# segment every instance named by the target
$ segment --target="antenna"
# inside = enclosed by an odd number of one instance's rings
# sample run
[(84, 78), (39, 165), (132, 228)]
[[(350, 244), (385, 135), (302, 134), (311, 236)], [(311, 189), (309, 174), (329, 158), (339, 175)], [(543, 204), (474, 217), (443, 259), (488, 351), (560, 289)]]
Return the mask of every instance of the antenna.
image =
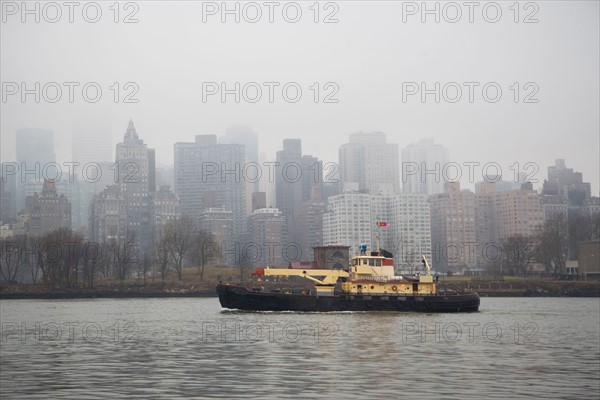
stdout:
[(381, 227), (379, 222), (380, 220), (379, 216), (377, 216), (376, 219), (377, 232), (376, 237), (376, 241), (377, 249), (376, 249), (379, 254), (381, 254), (380, 243), (380, 239)]

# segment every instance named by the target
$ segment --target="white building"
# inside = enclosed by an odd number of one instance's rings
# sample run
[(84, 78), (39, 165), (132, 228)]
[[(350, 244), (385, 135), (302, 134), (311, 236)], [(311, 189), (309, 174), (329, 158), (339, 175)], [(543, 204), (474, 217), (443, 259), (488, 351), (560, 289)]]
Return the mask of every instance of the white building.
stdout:
[(358, 190), (372, 195), (400, 193), (399, 164), (398, 144), (387, 143), (386, 134), (379, 132), (370, 133), (358, 132), (350, 135), (350, 142), (341, 146), (339, 151), (340, 180), (342, 193), (346, 191), (348, 187), (358, 185)]
[(444, 192), (445, 173), (449, 175), (451, 172), (444, 169), (449, 160), (449, 156), (448, 149), (441, 145), (433, 143), (433, 139), (423, 139), (419, 143), (411, 144), (402, 150), (402, 177), (403, 193), (409, 193), (426, 194), (430, 195)]
[[(426, 195), (412, 194), (404, 194), (379, 196), (357, 193), (346, 193), (341, 195), (330, 197), (328, 201), (327, 210), (323, 217), (323, 227), (324, 245), (346, 245), (351, 246), (351, 254), (357, 254), (360, 244), (367, 244), (368, 249), (382, 248), (393, 253), (397, 271), (408, 271), (413, 270), (420, 265), (421, 256), (425, 255), (431, 261), (431, 234), (429, 205)], [(384, 222), (383, 226), (378, 227), (378, 222)]]
[(371, 206), (370, 195), (358, 193), (346, 193), (340, 195), (329, 197), (327, 205), (327, 211), (323, 216), (323, 245), (346, 245), (351, 246), (350, 254), (357, 254), (361, 244), (366, 244), (369, 249), (373, 249), (372, 242), (372, 230), (375, 226), (371, 214)]

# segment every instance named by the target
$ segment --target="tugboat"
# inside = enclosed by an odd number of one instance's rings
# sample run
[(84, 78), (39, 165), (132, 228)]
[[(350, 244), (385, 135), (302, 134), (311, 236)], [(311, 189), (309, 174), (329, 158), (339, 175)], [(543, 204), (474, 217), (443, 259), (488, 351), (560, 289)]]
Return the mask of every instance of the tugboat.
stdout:
[(301, 277), (315, 284), (313, 289), (298, 291), (278, 288), (267, 290), (262, 287), (248, 287), (241, 285), (232, 285), (220, 282), (216, 288), (221, 306), (225, 308), (254, 311), (288, 311), (311, 312), (346, 311), (390, 311), (439, 313), (444, 312), (477, 312), (481, 301), (477, 293), (460, 293), (437, 290), (438, 278), (431, 275), (430, 267), (425, 256), (421, 257), (426, 273), (409, 276), (395, 276), (393, 259), (390, 253), (384, 250), (366, 253), (366, 245), (362, 245), (360, 254), (352, 257), (348, 270), (340, 269), (298, 269), (260, 268), (253, 275), (260, 277)]

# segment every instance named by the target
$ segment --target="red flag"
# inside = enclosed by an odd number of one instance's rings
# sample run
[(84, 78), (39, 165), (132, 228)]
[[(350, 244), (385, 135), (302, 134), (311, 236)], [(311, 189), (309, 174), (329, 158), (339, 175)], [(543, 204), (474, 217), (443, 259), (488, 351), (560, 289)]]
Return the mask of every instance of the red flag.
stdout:
[(378, 221), (377, 224), (378, 227), (387, 227), (388, 223), (385, 221)]

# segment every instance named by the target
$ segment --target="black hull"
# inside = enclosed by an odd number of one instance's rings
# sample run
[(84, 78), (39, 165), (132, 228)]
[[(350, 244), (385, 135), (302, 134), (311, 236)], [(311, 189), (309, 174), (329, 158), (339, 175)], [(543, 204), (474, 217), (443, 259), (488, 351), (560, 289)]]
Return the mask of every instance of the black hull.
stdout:
[(257, 292), (251, 291), (242, 286), (220, 284), (216, 287), (221, 306), (225, 308), (253, 311), (289, 311), (312, 312), (351, 311), (382, 311), (425, 312), (437, 313), (444, 312), (477, 312), (480, 304), (480, 299), (477, 293), (454, 294), (426, 296), (376, 295), (346, 295), (322, 296)]

